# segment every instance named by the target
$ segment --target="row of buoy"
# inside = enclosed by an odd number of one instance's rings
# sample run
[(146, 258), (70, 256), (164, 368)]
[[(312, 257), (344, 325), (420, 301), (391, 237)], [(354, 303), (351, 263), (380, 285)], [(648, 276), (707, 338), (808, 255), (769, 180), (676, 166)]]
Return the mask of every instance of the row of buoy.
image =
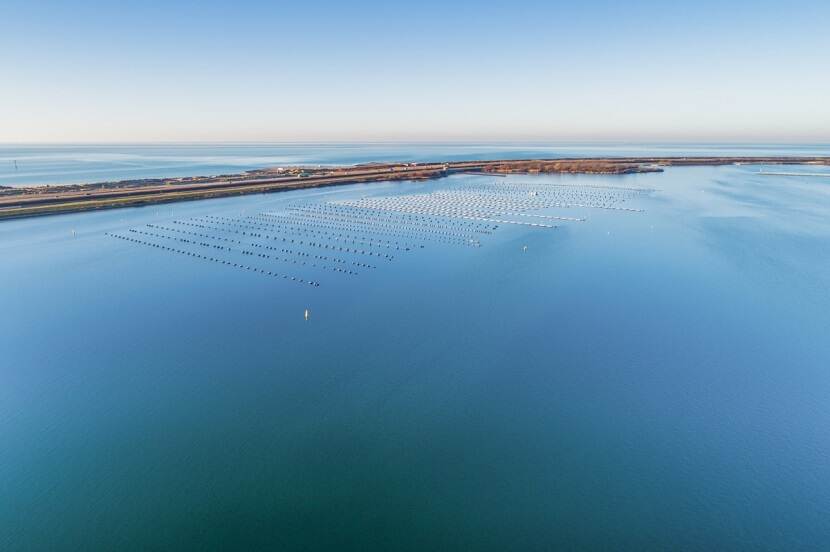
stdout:
[(404, 227), (412, 227), (412, 229), (427, 228), (447, 231), (451, 235), (459, 235), (464, 236), (470, 233), (490, 234), (492, 229), (485, 224), (467, 221), (445, 220), (438, 220), (433, 218), (360, 207), (356, 207), (340, 203), (329, 203), (288, 208), (288, 212), (296, 214), (314, 214), (320, 216), (341, 218), (346, 220), (361, 221), (374, 221)]
[(336, 227), (347, 227), (362, 231), (368, 231), (379, 234), (396, 235), (396, 233), (402, 233), (421, 238), (427, 238), (433, 236), (440, 236), (452, 238), (466, 238), (471, 237), (473, 233), (463, 233), (459, 231), (442, 230), (427, 224), (414, 225), (416, 224), (394, 221), (389, 221), (383, 217), (374, 217), (358, 218), (353, 215), (332, 214), (327, 212), (297, 211), (282, 215), (268, 215), (273, 218), (282, 218), (294, 224), (300, 224), (319, 223), (332, 225)]
[(496, 210), (537, 210), (551, 208), (590, 207), (591, 208), (612, 209), (617, 205), (624, 200), (608, 200), (602, 201), (595, 198), (593, 200), (586, 200), (572, 199), (567, 202), (544, 198), (532, 201), (497, 201), (469, 203), (469, 206)]
[[(465, 234), (419, 227), (414, 228), (404, 225), (390, 224), (373, 220), (360, 221), (349, 219), (334, 219), (327, 214), (307, 213), (297, 213), (282, 215), (278, 215), (271, 213), (262, 213), (260, 220), (280, 221), (294, 225), (303, 225), (327, 229), (333, 233), (344, 230), (362, 234), (364, 238), (373, 239), (365, 234), (375, 234), (381, 236), (391, 236), (413, 240), (428, 241), (453, 245), (467, 245), (471, 240), (478, 241), (478, 237), (471, 233)], [(302, 220), (306, 218), (319, 218), (320, 222)], [(424, 248), (421, 244), (418, 248)]]
[(469, 187), (460, 192), (446, 192), (444, 193), (474, 193), (494, 201), (522, 202), (526, 204), (533, 202), (541, 208), (556, 207), (569, 207), (574, 206), (611, 209), (620, 203), (639, 197), (654, 190), (617, 190), (598, 186), (602, 191), (593, 190), (565, 189), (571, 187), (563, 187), (551, 189), (539, 186), (531, 187), (520, 187), (508, 185), (501, 185), (490, 187), (480, 186)]
[[(345, 229), (356, 232), (376, 234), (386, 236), (392, 236), (420, 240), (453, 244), (454, 243), (462, 243), (470, 239), (476, 239), (475, 235), (468, 235), (424, 228), (413, 228), (371, 221), (369, 220), (360, 222), (345, 220), (335, 220), (327, 219), (330, 221), (325, 223), (325, 227), (336, 230)], [(304, 217), (315, 218), (315, 215), (307, 214), (297, 214), (288, 216), (299, 218), (301, 222), (308, 224)]]
[(484, 202), (476, 201), (472, 198), (466, 200), (456, 200), (404, 201), (396, 198), (392, 200), (371, 200), (373, 205), (387, 209), (405, 212), (427, 214), (435, 216), (454, 216), (458, 214), (474, 213), (478, 215), (486, 216), (496, 215), (505, 210), (515, 210), (519, 211), (545, 208), (547, 205), (527, 203), (523, 204), (515, 203), (508, 204), (504, 203)]
[[(472, 217), (481, 219), (498, 221), (502, 220), (494, 217), (513, 216), (526, 216), (523, 210), (543, 209), (546, 205), (492, 203), (483, 204), (480, 202), (468, 201), (408, 202), (398, 200), (384, 203), (382, 207), (389, 209), (394, 209), (407, 212), (415, 212), (429, 214), (437, 216), (458, 217)], [(572, 217), (557, 217), (546, 215), (535, 215), (538, 217), (553, 220), (566, 220), (575, 221), (582, 220)], [(529, 224), (522, 221), (514, 221), (508, 223)], [(514, 211), (504, 210), (513, 209)]]
[[(188, 244), (214, 248), (222, 250), (233, 251), (232, 247), (227, 247), (223, 245), (212, 244), (188, 239), (168, 236), (161, 234), (134, 229), (130, 229), (129, 231), (156, 238), (177, 240)], [(283, 258), (274, 256), (276, 257), (269, 257), (280, 261), (297, 265), (309, 265), (315, 268), (319, 268), (336, 272), (351, 274), (357, 274), (357, 272), (352, 271), (338, 267), (331, 267), (294, 259)], [(304, 254), (299, 256), (306, 258), (314, 258), (320, 260), (330, 261), (333, 260), (326, 256)], [(263, 247), (276, 251), (277, 248), (254, 243), (248, 244), (249, 247)], [(371, 266), (363, 263), (352, 263), (358, 266), (372, 268)], [(344, 264), (347, 262), (343, 260), (333, 259)], [(159, 226), (147, 224), (155, 229)], [(284, 249), (280, 251), (285, 252), (289, 250)], [(241, 250), (244, 255), (246, 250)], [(207, 240), (212, 238), (205, 236)], [(240, 241), (236, 242), (240, 244), (244, 243)], [(202, 234), (197, 235), (204, 236)]]
[(183, 243), (222, 250), (232, 251), (230, 247), (226, 247), (222, 245), (212, 244), (202, 242), (198, 242), (186, 238), (166, 236), (166, 235), (134, 229), (129, 229), (129, 232), (137, 233), (145, 236), (178, 241)]
[[(401, 230), (414, 233), (421, 233), (468, 239), (477, 234), (491, 234), (490, 228), (483, 226), (473, 229), (458, 230), (448, 229), (447, 225), (438, 223), (436, 219), (426, 219), (415, 221), (404, 221), (385, 216), (373, 216), (365, 214), (356, 214), (343, 210), (343, 212), (325, 210), (295, 209), (288, 215), (297, 218), (314, 218), (326, 220), (330, 222), (337, 221), (343, 224), (354, 224), (370, 226), (375, 228)], [(267, 214), (263, 216), (277, 217), (279, 215)]]
[[(464, 238), (450, 237), (437, 234), (431, 234), (421, 230), (411, 231), (407, 230), (403, 232), (381, 228), (373, 228), (370, 222), (365, 224), (355, 223), (348, 223), (340, 221), (326, 222), (312, 222), (301, 220), (291, 223), (296, 225), (300, 224), (317, 228), (324, 228), (328, 230), (306, 230), (305, 233), (316, 233), (326, 235), (341, 235), (344, 230), (350, 232), (362, 234), (359, 238), (376, 243), (391, 243), (398, 249), (408, 250), (425, 248), (423, 244), (417, 245), (412, 243), (393, 241), (388, 237), (401, 238), (451, 244), (458, 244), (472, 238)], [(376, 238), (366, 234), (382, 236), (384, 238)], [(261, 224), (272, 224), (263, 221)], [(264, 220), (274, 220), (270, 218)]]
[(273, 260), (290, 263), (297, 265), (310, 266), (314, 268), (318, 268), (350, 275), (356, 275), (359, 273), (338, 267), (330, 267), (323, 265), (319, 265), (312, 262), (301, 261), (274, 256), (263, 253), (258, 253), (247, 250), (241, 250), (241, 254), (246, 255), (256, 256), (260, 258)]
[(470, 220), (477, 220), (501, 224), (521, 225), (525, 226), (541, 228), (556, 228), (556, 226), (547, 224), (496, 218), (486, 214), (458, 208), (421, 207), (399, 204), (386, 207), (391, 210), (399, 210), (405, 212), (414, 212), (452, 218), (460, 218)]
[[(395, 259), (393, 255), (377, 252), (358, 249), (309, 241), (302, 240), (298, 238), (292, 238), (284, 237), (280, 238), (276, 236), (260, 235), (265, 239), (269, 239), (275, 241), (300, 245), (304, 245), (334, 251), (372, 256), (389, 260)], [(230, 230), (213, 227), (209, 225), (204, 225), (192, 223), (188, 223), (180, 222), (183, 224), (192, 224), (201, 228), (214, 229), (219, 231), (234, 232), (234, 230)], [(342, 243), (352, 243), (347, 240), (338, 240), (338, 238), (333, 238), (333, 241), (342, 241)]]
[[(412, 213), (390, 210), (383, 206), (375, 208), (368, 205), (357, 205), (337, 204), (338, 211), (343, 210), (346, 214), (336, 214), (332, 215), (350, 219), (361, 219), (380, 224), (387, 224), (394, 228), (400, 228), (410, 232), (423, 232), (429, 234), (437, 234), (466, 239), (479, 234), (490, 235), (497, 227), (483, 223), (453, 219), (438, 218), (427, 214)], [(328, 211), (323, 211), (323, 215), (332, 216)]]
[[(344, 217), (355, 217), (352, 213), (345, 215), (336, 213), (337, 208), (345, 208), (401, 213), (440, 218), (474, 220), (498, 224), (507, 224), (549, 229), (556, 228), (556, 224), (550, 224), (545, 221), (583, 222), (585, 218), (552, 215), (530, 212), (555, 207), (588, 207), (619, 210), (637, 210), (618, 206), (621, 202), (642, 192), (638, 190), (626, 190), (599, 188), (573, 189), (561, 187), (552, 191), (540, 186), (501, 185), (495, 183), (489, 186), (477, 184), (473, 187), (436, 191), (427, 193), (398, 195), (382, 197), (366, 197), (354, 200), (338, 200), (334, 215)], [(306, 216), (314, 216), (322, 210), (329, 209), (326, 215), (331, 215), (331, 207), (306, 207), (296, 209), (306, 212)]]
[[(536, 210), (546, 208), (554, 203), (562, 203), (557, 200), (553, 202), (547, 198), (536, 196), (532, 199), (516, 198), (509, 198), (486, 196), (482, 196), (478, 194), (465, 194), (459, 197), (452, 195), (442, 195), (442, 197), (448, 197), (454, 199), (448, 203), (459, 203), (468, 208), (475, 207), (484, 209), (505, 210)], [(605, 204), (601, 202), (594, 202), (598, 204)]]
[[(312, 254), (301, 251), (295, 251), (287, 249), (280, 249), (280, 251), (288, 254), (292, 254), (300, 256), (308, 256), (319, 259), (346, 264), (350, 264), (358, 267), (370, 269), (376, 269), (376, 266), (357, 261), (352, 261), (348, 262), (342, 259), (321, 255)], [(273, 246), (263, 246), (265, 247), (274, 249)]]
[(296, 209), (312, 210), (329, 213), (344, 213), (361, 218), (372, 218), (410, 225), (417, 225), (426, 223), (442, 228), (467, 232), (480, 232), (490, 230), (486, 224), (473, 221), (449, 220), (438, 220), (428, 217), (424, 217), (414, 214), (397, 213), (368, 207), (358, 207), (349, 204), (354, 200), (337, 200), (324, 203), (288, 207), (289, 211)]
[[(256, 236), (266, 239), (288, 243), (311, 246), (335, 251), (373, 256), (390, 260), (394, 259), (393, 255), (378, 252), (354, 249), (352, 248), (332, 245), (315, 242), (305, 241), (298, 238), (292, 238), (272, 236), (260, 234), (256, 234)], [(213, 226), (195, 223), (190, 223), (183, 221), (173, 221), (174, 223), (195, 226), (204, 229), (210, 229), (227, 232), (232, 232), (249, 236), (255, 235), (244, 232), (230, 229), (217, 228)], [(357, 243), (345, 239), (341, 239), (334, 237), (329, 241), (338, 241), (342, 243)]]
[(281, 278), (310, 286), (319, 287), (319, 282), (308, 280), (255, 267), (195, 253), (160, 244), (126, 236), (110, 233), (106, 233), (106, 235), (130, 242), (135, 243), (194, 258), (245, 270), (277, 278)]
[[(311, 258), (328, 262), (340, 263), (345, 265), (350, 264), (357, 267), (373, 269), (376, 268), (375, 266), (359, 262), (352, 262), (350, 263), (344, 260), (333, 257), (308, 253), (301, 251), (296, 251), (284, 248), (280, 248), (264, 244), (251, 243), (250, 247), (265, 249), (269, 250), (311, 259)], [(290, 261), (296, 264), (297, 261)], [(345, 270), (340, 269), (341, 272)], [(304, 261), (302, 264), (306, 264)]]
[(229, 237), (212, 235), (176, 228), (167, 227), (163, 225), (147, 224), (148, 227), (165, 231), (188, 235), (232, 243), (242, 244), (244, 242)]
[(330, 256), (313, 254), (302, 251), (296, 251), (284, 248), (279, 248), (264, 244), (254, 243), (250, 243), (249, 246), (257, 248), (264, 248), (270, 250), (298, 256), (343, 264), (351, 264), (351, 265), (363, 268), (373, 269), (377, 268), (376, 266), (356, 261), (348, 261)]
[[(355, 245), (363, 245), (371, 247), (380, 247), (388, 249), (393, 249), (401, 251), (410, 251), (413, 247), (385, 241), (374, 240), (372, 237), (356, 236), (345, 234), (336, 234), (332, 232), (310, 230), (303, 232), (285, 232), (275, 229), (273, 233), (291, 236), (300, 236), (310, 238), (348, 243)], [(217, 221), (213, 223), (227, 227), (238, 234), (255, 237), (263, 238), (269, 238), (273, 237), (258, 232), (261, 230), (257, 226), (245, 225), (238, 226), (233, 223)], [(270, 225), (267, 223), (260, 223), (261, 226), (266, 227)]]
[[(296, 225), (285, 225), (262, 221), (247, 223), (242, 223), (232, 219), (227, 219), (227, 221), (215, 220), (214, 223), (237, 228), (247, 228), (247, 231), (257, 231), (263, 229), (268, 229), (273, 232), (288, 235), (301, 235), (312, 234), (321, 239), (326, 239), (325, 236), (335, 236), (352, 240), (356, 243), (362, 243), (366, 245), (389, 248), (403, 251), (407, 251), (419, 247), (412, 244), (394, 241), (377, 239), (370, 236), (358, 236), (323, 230), (316, 228), (327, 228), (331, 230), (343, 230), (343, 228), (313, 223), (305, 223), (305, 227)], [(362, 231), (364, 228), (350, 228), (351, 231)]]

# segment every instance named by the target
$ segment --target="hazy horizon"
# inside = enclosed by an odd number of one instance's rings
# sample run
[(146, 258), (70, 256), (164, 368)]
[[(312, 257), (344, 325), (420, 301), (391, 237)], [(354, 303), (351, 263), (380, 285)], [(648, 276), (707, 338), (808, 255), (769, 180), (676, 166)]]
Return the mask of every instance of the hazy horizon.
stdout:
[(502, 139), (498, 138), (469, 140), (461, 139), (431, 139), (427, 138), (399, 139), (349, 139), (293, 140), (289, 139), (257, 140), (147, 140), (79, 141), (42, 141), (38, 140), (18, 141), (0, 141), (0, 146), (10, 147), (19, 146), (123, 146), (198, 145), (260, 146), (267, 145), (396, 145), (416, 144), (431, 145), (502, 145), (563, 147), (583, 145), (587, 146), (664, 145), (668, 146), (677, 145), (733, 146), (746, 145), (750, 146), (823, 145), (830, 145), (830, 138), (823, 140), (796, 139), (792, 140), (759, 139), (725, 139), (721, 140), (691, 139), (630, 139), (626, 140), (598, 139), (575, 139), (571, 140), (554, 138), (548, 139)]
[(0, 57), (8, 84), (0, 88), (0, 143), (337, 142), (497, 141), (622, 142), (830, 142), (830, 72), (823, 70), (830, 41), (826, 28), (830, 6), (814, 0), (792, 3), (785, 12), (775, 2), (682, 2), (670, 5), (645, 0), (620, 6), (601, 0), (579, 4), (534, 2), (389, 5), (368, 0), (346, 5), (327, 2), (275, 6), (259, 1), (240, 2), (231, 7), (222, 3), (113, 5), (98, 2), (33, 4), (12, 0), (3, 11), (9, 24), (0, 37)]

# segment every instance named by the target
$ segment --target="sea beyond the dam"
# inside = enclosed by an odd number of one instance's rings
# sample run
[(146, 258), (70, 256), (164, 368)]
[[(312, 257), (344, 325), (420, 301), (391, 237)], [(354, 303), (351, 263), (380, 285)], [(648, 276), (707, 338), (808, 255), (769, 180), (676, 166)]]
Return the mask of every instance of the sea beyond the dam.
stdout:
[(830, 156), (830, 144), (813, 143), (793, 144), (716, 143), (578, 142), (487, 142), (469, 143), (443, 142), (291, 143), (232, 143), (113, 144), (0, 144), (0, 186), (18, 187), (25, 186), (80, 184), (117, 181), (230, 174), (268, 167), (304, 165), (308, 166), (392, 162), (448, 162), (469, 160), (578, 158), (616, 156), (636, 157), (655, 156)]
[[(330, 549), (479, 550), (601, 549), (674, 550), (822, 550), (830, 537), (830, 172), (826, 165), (665, 167), (664, 172), (620, 175), (454, 175), (436, 180), (369, 183), (0, 221), (0, 550)], [(829, 146), (721, 145), (261, 145), (123, 146), (114, 150), (63, 146), (0, 147), (0, 186), (15, 186), (234, 172), (272, 165), (631, 155), (828, 155)]]

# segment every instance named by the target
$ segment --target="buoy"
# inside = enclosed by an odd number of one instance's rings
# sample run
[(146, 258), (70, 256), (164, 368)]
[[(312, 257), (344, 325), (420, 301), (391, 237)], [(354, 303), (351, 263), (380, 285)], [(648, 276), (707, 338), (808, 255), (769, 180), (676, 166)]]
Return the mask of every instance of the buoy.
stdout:
[(304, 318), (307, 322), (309, 319), (310, 315), (310, 311), (309, 309), (305, 309), (304, 316)]
[(522, 249), (524, 251), (522, 252), (526, 252), (528, 248), (527, 245), (524, 245)]

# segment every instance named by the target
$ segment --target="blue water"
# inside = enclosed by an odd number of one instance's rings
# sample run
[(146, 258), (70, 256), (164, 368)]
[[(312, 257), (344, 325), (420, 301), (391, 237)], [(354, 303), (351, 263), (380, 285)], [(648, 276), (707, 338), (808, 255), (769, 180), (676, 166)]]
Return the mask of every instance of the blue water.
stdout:
[[(174, 549), (405, 549), (818, 550), (830, 540), (830, 200), (830, 178), (758, 176), (759, 167), (671, 168), (661, 175), (458, 177), (423, 183), (381, 183), (0, 222), (0, 548), (9, 550)], [(152, 242), (319, 282), (319, 287), (120, 239), (161, 226), (201, 232), (206, 238), (179, 236), (216, 245), (219, 236), (319, 255), (336, 255), (309, 244), (344, 245), (329, 238), (274, 233), (296, 243), (176, 224), (215, 216), (242, 221), (261, 213), (284, 216), (290, 206), (313, 209), (334, 201), (364, 202), (416, 194), (397, 201), (413, 206), (430, 192), (513, 185), (578, 191), (591, 201), (609, 187), (640, 190), (618, 205), (635, 211), (555, 206), (535, 213), (586, 219), (559, 222), (556, 229), (504, 224), (480, 237), (480, 247), (406, 238), (423, 246), (385, 258), (337, 252), (344, 260), (376, 265), (352, 275), (256, 257), (169, 239), (143, 237)], [(426, 217), (425, 223), (468, 228), (482, 221)]]
[(693, 155), (830, 155), (830, 144), (775, 145), (741, 144), (569, 143), (491, 143), (469, 144), (441, 143), (305, 144), (301, 143), (251, 144), (232, 144), (101, 145), (0, 145), (0, 186), (49, 185), (84, 183), (133, 179), (227, 174), (265, 167), (289, 165), (347, 164), (392, 161), (412, 162), (493, 159), (549, 158), (594, 156)]

